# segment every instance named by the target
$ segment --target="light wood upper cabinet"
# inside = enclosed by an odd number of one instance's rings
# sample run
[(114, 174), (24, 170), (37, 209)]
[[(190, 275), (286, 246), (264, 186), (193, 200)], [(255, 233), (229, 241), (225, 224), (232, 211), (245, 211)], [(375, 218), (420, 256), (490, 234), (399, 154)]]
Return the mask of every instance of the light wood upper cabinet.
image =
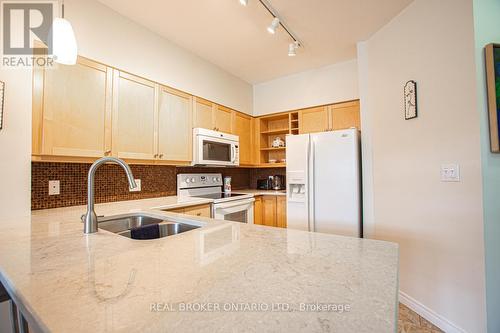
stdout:
[(156, 87), (155, 83), (133, 75), (116, 70), (114, 70), (113, 99), (113, 155), (122, 158), (131, 159), (150, 160), (155, 159), (156, 145), (156, 140), (155, 121), (157, 104), (156, 95)]
[(240, 160), (240, 164), (252, 164), (252, 117), (238, 112), (234, 112), (233, 133), (234, 134), (239, 136)]
[(224, 107), (195, 96), (193, 104), (193, 112), (194, 116), (193, 127), (197, 127), (229, 133), (233, 133), (233, 116), (234, 110)]
[(216, 107), (214, 111), (214, 123), (216, 130), (221, 132), (228, 133), (233, 133), (232, 122), (232, 116), (234, 111), (228, 108), (218, 105), (216, 105)]
[(215, 106), (212, 102), (202, 99), (198, 97), (194, 97), (193, 108), (194, 119), (193, 123), (193, 127), (198, 128), (203, 128), (213, 130), (215, 127), (213, 117), (214, 110)]
[(287, 224), (286, 205), (286, 196), (276, 196), (276, 202), (277, 200), (276, 207), (276, 226), (279, 227), (283, 228), (287, 228)]
[(320, 106), (322, 107), (317, 107), (299, 110), (299, 133), (302, 134), (320, 132), (327, 131), (329, 127), (329, 112), (328, 107), (324, 106)]
[(105, 66), (80, 57), (75, 66), (59, 65), (53, 69), (35, 68), (34, 73), (33, 128), (33, 154), (79, 157), (101, 157), (111, 150), (111, 96), (112, 74), (110, 69)]
[(330, 128), (334, 130), (351, 128), (352, 127), (356, 127), (359, 131), (360, 127), (360, 106), (359, 101), (353, 101), (344, 103), (334, 104), (330, 106), (330, 110), (331, 124)]
[(192, 161), (192, 99), (191, 95), (166, 87), (161, 86), (159, 93), (158, 128), (158, 157), (160, 160), (181, 161)]

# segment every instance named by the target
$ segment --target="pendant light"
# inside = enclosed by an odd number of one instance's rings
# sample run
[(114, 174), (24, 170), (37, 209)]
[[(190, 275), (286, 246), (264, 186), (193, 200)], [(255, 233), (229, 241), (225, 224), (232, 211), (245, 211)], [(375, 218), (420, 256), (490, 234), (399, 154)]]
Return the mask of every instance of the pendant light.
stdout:
[(73, 29), (69, 21), (64, 18), (64, 0), (62, 6), (62, 13), (61, 18), (55, 18), (53, 22), (52, 30), (53, 36), (53, 57), (55, 62), (67, 65), (72, 65), (76, 64), (77, 58), (77, 45), (76, 40)]

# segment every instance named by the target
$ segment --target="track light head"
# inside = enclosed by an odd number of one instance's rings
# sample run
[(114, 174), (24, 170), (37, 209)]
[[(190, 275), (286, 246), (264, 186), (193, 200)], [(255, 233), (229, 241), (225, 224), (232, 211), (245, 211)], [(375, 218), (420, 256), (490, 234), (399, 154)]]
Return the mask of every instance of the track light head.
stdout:
[(248, 4), (248, 0), (239, 0), (240, 4), (244, 6), (247, 6)]
[(272, 34), (275, 34), (276, 30), (278, 27), (280, 23), (280, 22), (279, 18), (275, 17), (274, 18), (271, 23), (271, 24), (267, 29), (268, 32)]
[(300, 45), (298, 41), (295, 41), (289, 44), (288, 55), (289, 56), (291, 57), (296, 56), (296, 51), (299, 47)]

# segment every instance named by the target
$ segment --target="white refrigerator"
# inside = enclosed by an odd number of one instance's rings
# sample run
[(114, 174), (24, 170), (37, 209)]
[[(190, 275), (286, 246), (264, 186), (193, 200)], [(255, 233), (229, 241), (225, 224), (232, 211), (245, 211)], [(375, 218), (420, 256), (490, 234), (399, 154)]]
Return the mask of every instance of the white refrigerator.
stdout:
[(287, 220), (288, 228), (341, 235), (356, 237), (362, 237), (360, 161), (360, 150), (359, 133), (357, 128), (312, 134), (292, 135), (286, 137), (287, 185)]

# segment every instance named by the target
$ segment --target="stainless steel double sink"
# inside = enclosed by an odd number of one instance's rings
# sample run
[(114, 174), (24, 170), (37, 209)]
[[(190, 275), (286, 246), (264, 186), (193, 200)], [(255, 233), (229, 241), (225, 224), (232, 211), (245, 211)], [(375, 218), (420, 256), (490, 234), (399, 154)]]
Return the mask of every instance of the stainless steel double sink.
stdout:
[(116, 217), (100, 218), (98, 221), (98, 228), (114, 233), (118, 235), (134, 239), (156, 239), (178, 234), (199, 228), (199, 225), (171, 221), (165, 218), (162, 218), (150, 216), (140, 213), (136, 213), (132, 214), (122, 215)]

